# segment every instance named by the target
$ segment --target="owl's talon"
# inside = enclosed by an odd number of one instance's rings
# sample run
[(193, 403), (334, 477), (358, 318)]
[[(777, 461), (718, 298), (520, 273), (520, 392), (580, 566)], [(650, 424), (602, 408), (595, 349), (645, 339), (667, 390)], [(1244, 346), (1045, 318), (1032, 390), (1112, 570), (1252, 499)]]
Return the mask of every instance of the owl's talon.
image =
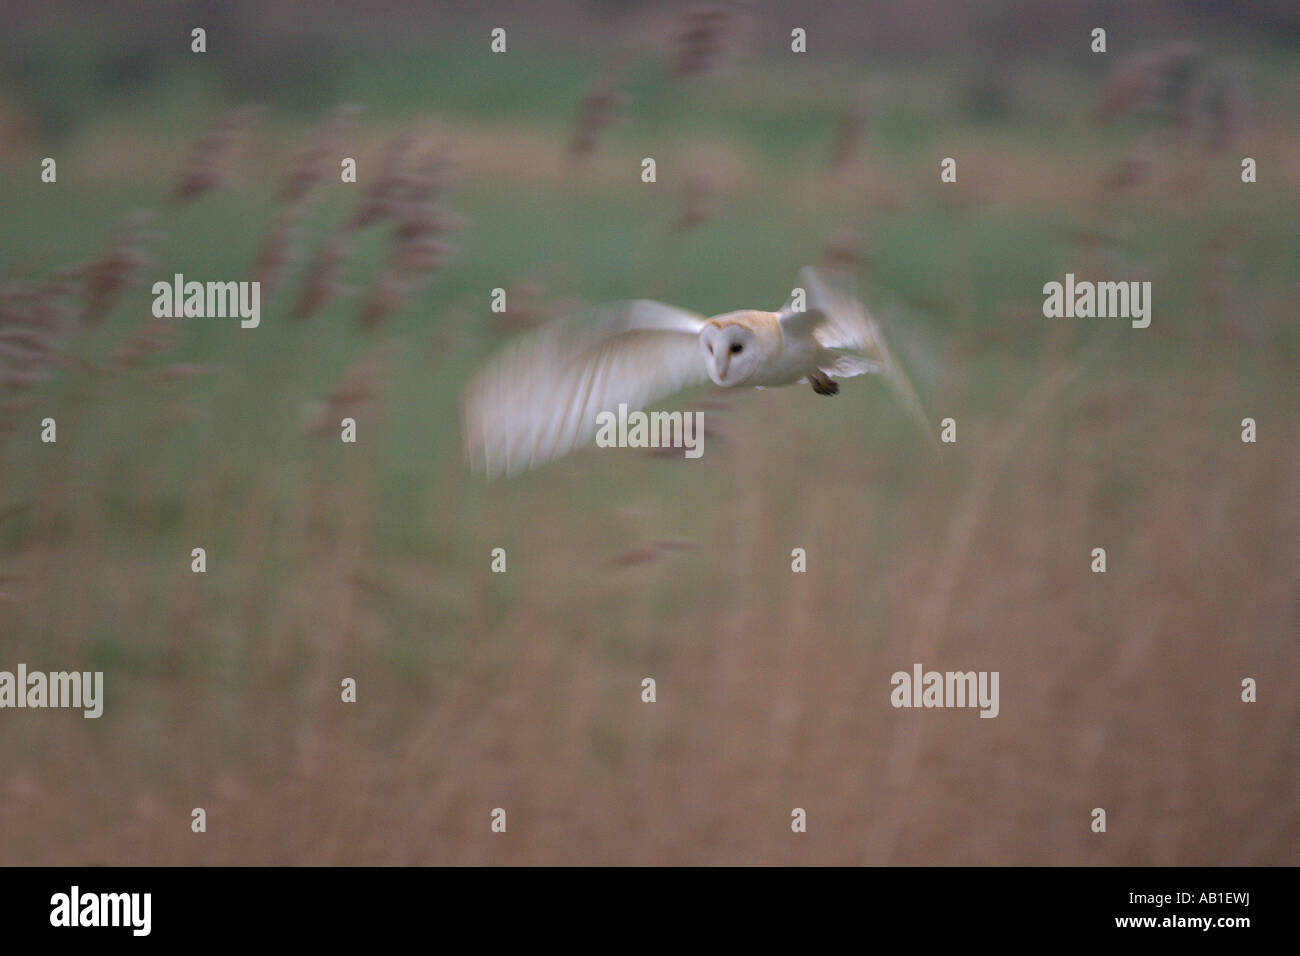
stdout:
[(808, 377), (813, 390), (816, 394), (830, 396), (838, 394), (840, 385), (824, 373), (819, 370)]

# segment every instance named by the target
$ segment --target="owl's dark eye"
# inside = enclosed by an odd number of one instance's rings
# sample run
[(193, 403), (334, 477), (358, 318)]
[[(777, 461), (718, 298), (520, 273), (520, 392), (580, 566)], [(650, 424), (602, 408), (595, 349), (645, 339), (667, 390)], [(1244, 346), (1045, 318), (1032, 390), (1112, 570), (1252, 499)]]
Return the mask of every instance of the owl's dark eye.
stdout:
[(743, 351), (743, 345), (739, 343), (736, 343), (731, 345), (730, 351), (733, 355), (739, 353)]
[(713, 347), (711, 343), (710, 342), (707, 346), (708, 354), (712, 355), (714, 351)]

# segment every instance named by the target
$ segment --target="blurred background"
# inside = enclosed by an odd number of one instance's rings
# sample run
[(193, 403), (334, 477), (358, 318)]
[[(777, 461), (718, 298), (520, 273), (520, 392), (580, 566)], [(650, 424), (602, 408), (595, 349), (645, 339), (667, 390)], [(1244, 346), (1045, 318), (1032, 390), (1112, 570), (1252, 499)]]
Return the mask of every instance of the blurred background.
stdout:
[[(0, 713), (0, 864), (718, 863), (723, 864), (1294, 864), (1300, 861), (1300, 521), (1296, 305), (1300, 298), (1300, 8), (1293, 3), (955, 2), (679, 5), (644, 2), (0, 3), (0, 533), (0, 668), (103, 670), (105, 710)], [(832, 401), (804, 389), (691, 394), (671, 406), (705, 410), (703, 459), (589, 448), (515, 480), (488, 483), (466, 470), (456, 400), (475, 366), (513, 335), (588, 303), (648, 296), (704, 312), (780, 306), (806, 263), (852, 270), (932, 416), (958, 423), (940, 461), (881, 382), (856, 378)], [(250, 332), (231, 319), (153, 319), (151, 285), (180, 271), (187, 279), (262, 282), (262, 325)], [(891, 673), (924, 668), (1001, 672), (1001, 714), (890, 708)], [(1043, 318), (1043, 283), (1078, 278), (1152, 282), (1152, 321)], [(338, 440), (341, 417), (358, 419), (357, 444)], [(358, 183), (338, 181), (342, 156), (357, 159)], [(508, 833), (488, 831), (494, 807), (508, 810)], [(506, 29), (507, 53), (489, 53), (491, 28)], [(357, 679), (358, 703), (340, 703), (342, 678)], [(1259, 682), (1259, 703), (1240, 702), (1244, 677)], [(1092, 808), (1107, 809), (1108, 833), (1090, 832)], [(957, 159), (957, 183), (939, 183), (943, 158)], [(193, 807), (207, 810), (207, 834), (189, 831)], [(790, 832), (792, 808), (807, 810), (808, 833)], [(57, 444), (39, 441), (43, 418), (57, 419)], [(791, 549), (806, 549), (808, 573), (791, 573)], [(192, 548), (207, 549), (207, 573), (191, 573)], [(1096, 26), (1107, 29), (1107, 54), (1089, 52)], [(807, 30), (807, 54), (790, 52), (793, 28)], [(192, 28), (205, 28), (207, 53), (190, 52)], [(657, 183), (640, 182), (645, 156), (657, 159)], [(1095, 547), (1107, 549), (1107, 573), (1090, 573)], [(507, 312), (489, 311), (492, 289), (507, 290)], [(645, 676), (657, 680), (657, 703), (640, 702)], [(43, 158), (57, 160), (57, 183), (40, 181)], [(1258, 183), (1242, 184), (1245, 156), (1258, 162)], [(1240, 441), (1245, 417), (1258, 422), (1258, 443)]]

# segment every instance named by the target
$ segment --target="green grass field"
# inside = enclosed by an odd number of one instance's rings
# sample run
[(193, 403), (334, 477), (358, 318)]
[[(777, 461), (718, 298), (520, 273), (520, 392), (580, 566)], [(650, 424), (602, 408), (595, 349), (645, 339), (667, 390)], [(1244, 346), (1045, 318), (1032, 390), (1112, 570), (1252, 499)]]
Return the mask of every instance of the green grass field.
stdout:
[[(658, 57), (519, 47), (502, 59), (452, 36), (378, 48), (320, 41), (293, 54), (249, 53), (247, 87), (180, 57), (122, 64), (64, 32), (10, 55), (3, 116), (24, 118), (0, 155), (0, 284), (32, 283), (95, 256), (128, 211), (154, 209), (145, 248), (153, 258), (99, 328), (73, 321), (52, 377), (13, 397), (0, 447), (0, 667), (103, 669), (105, 715), (9, 713), (0, 723), (0, 863), (1295, 863), (1300, 445), (1297, 432), (1300, 63), (1290, 49), (1211, 51), (1244, 75), (1255, 102), (1237, 145), (1215, 154), (1179, 138), (1158, 116), (1087, 124), (1103, 71), (1028, 64), (988, 88), (975, 65), (745, 59), (719, 74), (673, 83)], [(463, 462), (456, 400), (469, 375), (508, 336), (488, 307), (491, 290), (533, 281), (552, 305), (649, 296), (704, 312), (780, 306), (802, 265), (825, 261), (828, 241), (845, 229), (857, 235), (856, 276), (914, 378), (933, 422), (954, 417), (958, 439), (939, 460), (881, 382), (856, 378), (832, 401), (802, 389), (727, 394), (699, 462), (591, 447), (517, 479), (487, 483)], [(385, 226), (360, 232), (346, 259), (343, 293), (309, 321), (287, 317), (312, 253), (354, 210), (389, 137), (404, 128), (453, 159), (456, 177), (439, 204), (465, 217), (448, 257), (376, 330), (357, 327), (359, 304), (388, 252)], [(316, 188), (282, 286), (264, 299), (256, 331), (223, 319), (180, 319), (176, 342), (125, 370), (108, 360), (147, 321), (156, 279), (247, 279), (293, 154), (336, 103), (365, 106), (343, 153), (358, 158), (361, 182)], [(1004, 690), (1000, 719), (891, 709), (888, 676), (916, 661), (942, 669), (999, 669)], [(178, 209), (163, 203), (193, 144), (231, 106), (265, 103), (234, 184)], [(1123, 319), (1044, 319), (1041, 286), (1068, 273), (1153, 281), (1152, 327), (1136, 331)], [(624, 117), (581, 169), (564, 156), (578, 102), (598, 74), (614, 70)], [(304, 426), (359, 360), (383, 354), (355, 446)], [(839, 113), (864, 81), (881, 90), (865, 143), (845, 169), (826, 168)], [(704, 223), (675, 234), (684, 181), (711, 175), (716, 209)], [(1146, 179), (1119, 193), (1103, 187), (1115, 164), (1136, 152), (1151, 158)], [(625, 568), (617, 556), (659, 538), (693, 545)], [(509, 810), (508, 838), (488, 834), (492, 807)], [(1106, 840), (1088, 831), (1093, 806), (1112, 815)], [(790, 839), (794, 806), (809, 809), (807, 838)], [(1261, 704), (1240, 704), (1240, 680), (1258, 678)], [(1259, 161), (1259, 183), (1240, 183), (1241, 156)], [(58, 158), (58, 184), (38, 181), (43, 156)], [(190, 808), (207, 809), (209, 833), (190, 833)], [(958, 158), (958, 183), (938, 182), (943, 157)], [(341, 678), (357, 678), (358, 703), (339, 702)], [(658, 183), (640, 182), (641, 157), (657, 158)], [(1089, 573), (1092, 548), (1107, 548), (1107, 574)], [(507, 574), (488, 571), (494, 547), (507, 549)], [(640, 702), (644, 676), (657, 679), (658, 703)], [(790, 573), (794, 547), (807, 549), (808, 573)], [(42, 418), (57, 420), (58, 443), (40, 442)], [(1258, 421), (1258, 443), (1241, 443), (1242, 418)], [(207, 549), (207, 573), (190, 572), (193, 547)]]

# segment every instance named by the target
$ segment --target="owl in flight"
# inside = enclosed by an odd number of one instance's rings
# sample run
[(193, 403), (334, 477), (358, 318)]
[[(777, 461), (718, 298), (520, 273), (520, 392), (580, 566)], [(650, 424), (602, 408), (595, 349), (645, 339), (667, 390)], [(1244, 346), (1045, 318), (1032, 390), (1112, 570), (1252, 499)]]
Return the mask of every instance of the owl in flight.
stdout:
[(711, 381), (719, 387), (755, 386), (759, 388), (808, 383), (817, 395), (832, 396), (840, 391), (836, 379), (881, 371), (920, 422), (925, 420), (916, 394), (891, 355), (870, 315), (839, 277), (807, 267), (799, 272), (799, 285), (780, 312), (742, 310), (709, 317), (650, 300), (637, 300), (599, 308), (580, 319), (558, 320), (509, 344), (472, 379), (462, 398), (463, 431), (469, 463), (491, 475), (513, 474), (539, 465), (591, 440), (597, 429), (597, 415), (623, 404), (634, 411), (659, 402), (676, 392)]

